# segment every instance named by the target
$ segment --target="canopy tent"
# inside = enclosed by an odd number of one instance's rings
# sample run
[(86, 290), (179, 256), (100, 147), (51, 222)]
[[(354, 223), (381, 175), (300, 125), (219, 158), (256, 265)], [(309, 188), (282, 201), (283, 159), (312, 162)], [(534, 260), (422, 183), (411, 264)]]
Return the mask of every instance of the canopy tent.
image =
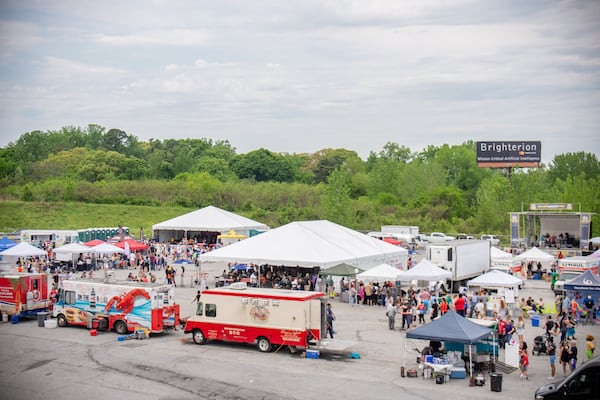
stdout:
[(408, 250), (390, 244), (326, 220), (308, 221), (293, 222), (221, 248), (199, 255), (200, 261), (219, 261), (278, 265), (289, 266), (329, 268), (341, 263), (359, 266), (366, 268), (385, 262), (393, 264), (405, 263), (408, 255)]
[(423, 259), (413, 267), (406, 271), (402, 271), (398, 280), (405, 281), (419, 280), (428, 281), (434, 281), (451, 278), (452, 277), (452, 273), (441, 268), (434, 264), (430, 261), (426, 259)]
[(490, 270), (488, 272), (468, 281), (467, 284), (469, 286), (492, 287), (497, 288), (501, 287), (504, 288), (509, 288), (517, 291), (519, 285), (523, 284), (523, 280), (519, 278), (501, 271), (495, 270)]
[(600, 279), (589, 269), (583, 273), (575, 278), (569, 280), (564, 283), (564, 289), (568, 291), (569, 290), (584, 290), (589, 291), (600, 292)]
[[(456, 313), (456, 312), (450, 309), (447, 313), (431, 322), (407, 332), (406, 339), (417, 339), (443, 342), (444, 341), (455, 343), (469, 344), (470, 345), (493, 335), (493, 330), (470, 321)], [(472, 375), (473, 367), (469, 369)], [(471, 365), (471, 354), (469, 354)]]
[(16, 245), (17, 243), (13, 241), (6, 237), (2, 237), (4, 238), (0, 239), (0, 251), (3, 251)]
[(132, 239), (126, 239), (115, 244), (115, 246), (119, 247), (119, 248), (127, 250), (127, 246), (128, 246), (130, 251), (140, 251), (148, 249), (148, 246), (145, 244)]
[(387, 264), (383, 263), (373, 268), (367, 270), (356, 275), (356, 280), (373, 281), (397, 281), (402, 271), (399, 269), (391, 266)]
[(42, 249), (36, 247), (24, 242), (20, 243), (15, 245), (1, 252), (0, 251), (0, 255), (5, 256), (19, 257), (38, 256), (43, 256), (47, 255), (46, 251)]
[(222, 209), (212, 206), (208, 206), (201, 209), (153, 225), (154, 237), (158, 237), (159, 242), (168, 241), (172, 239), (179, 240), (183, 238), (191, 238), (203, 232), (216, 232), (215, 236), (223, 232), (233, 230), (249, 236), (251, 230), (269, 230), (268, 226), (264, 224)]
[(531, 261), (550, 262), (554, 261), (554, 256), (547, 253), (541, 250), (536, 247), (532, 247), (532, 248), (519, 255), (515, 256), (515, 258), (520, 260), (527, 261)]
[(358, 274), (363, 272), (363, 269), (344, 263), (339, 264), (327, 269), (325, 273), (331, 276), (354, 276)]
[(99, 245), (107, 243), (99, 239), (94, 239), (84, 243), (85, 246), (93, 247)]
[(228, 232), (217, 236), (218, 239), (241, 239), (246, 238), (249, 236), (241, 234), (240, 234), (235, 231), (233, 229)]
[(589, 238), (589, 243), (595, 244), (597, 244), (595, 245), (600, 244), (600, 236), (596, 237), (594, 237), (590, 239)]
[(90, 247), (77, 243), (70, 243), (53, 249), (53, 253), (57, 253), (73, 254), (88, 253), (93, 252)]
[(124, 249), (107, 243), (103, 243), (98, 245), (97, 246), (91, 247), (91, 252), (92, 251), (98, 254), (108, 254), (121, 253), (125, 253)]
[(492, 259), (495, 258), (513, 258), (513, 254), (511, 253), (506, 252), (496, 247), (493, 247), (492, 245), (490, 252), (490, 256)]

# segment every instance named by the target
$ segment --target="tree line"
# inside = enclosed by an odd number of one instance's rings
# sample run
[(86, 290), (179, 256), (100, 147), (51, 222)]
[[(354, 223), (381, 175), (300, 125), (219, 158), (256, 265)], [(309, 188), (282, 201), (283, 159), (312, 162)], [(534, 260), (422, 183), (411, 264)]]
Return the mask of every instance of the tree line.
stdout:
[(107, 129), (96, 124), (84, 128), (69, 126), (56, 131), (35, 131), (26, 133), (0, 150), (0, 196), (5, 200), (118, 204), (161, 206), (173, 205), (196, 208), (212, 205), (249, 216), (275, 227), (296, 220), (327, 219), (354, 229), (376, 230), (383, 224), (417, 225), (424, 231), (506, 234), (508, 230), (508, 212), (521, 210), (532, 202), (571, 202), (584, 211), (598, 213), (600, 209), (600, 162), (595, 154), (584, 152), (556, 154), (550, 164), (536, 169), (514, 169), (509, 177), (505, 171), (477, 167), (475, 142), (471, 141), (458, 145), (429, 146), (419, 152), (390, 141), (379, 152), (371, 152), (365, 161), (355, 151), (344, 149), (322, 149), (312, 154), (278, 153), (262, 148), (240, 155), (229, 142), (206, 139), (173, 139), (141, 141), (135, 136), (118, 129)]

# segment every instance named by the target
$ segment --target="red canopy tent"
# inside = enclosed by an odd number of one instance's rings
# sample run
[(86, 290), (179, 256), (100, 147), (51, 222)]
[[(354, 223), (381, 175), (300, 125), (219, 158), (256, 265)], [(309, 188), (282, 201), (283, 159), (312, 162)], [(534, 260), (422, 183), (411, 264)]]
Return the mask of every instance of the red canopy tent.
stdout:
[(84, 245), (91, 247), (98, 246), (96, 245), (104, 244), (105, 242), (101, 240), (97, 239), (95, 239), (84, 243)]
[(400, 245), (403, 243), (400, 241), (392, 238), (386, 237), (388, 238), (384, 238), (383, 241), (394, 245)]
[(145, 244), (132, 239), (127, 239), (114, 244), (118, 247), (125, 249), (125, 244), (126, 242), (129, 246), (130, 251), (134, 251), (145, 250), (149, 247)]

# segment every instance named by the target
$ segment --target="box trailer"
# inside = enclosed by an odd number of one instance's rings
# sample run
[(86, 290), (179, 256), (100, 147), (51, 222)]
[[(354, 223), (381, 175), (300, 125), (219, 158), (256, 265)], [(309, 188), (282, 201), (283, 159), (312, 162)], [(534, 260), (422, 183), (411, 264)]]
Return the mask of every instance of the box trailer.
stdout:
[(565, 294), (564, 283), (579, 276), (584, 272), (590, 268), (597, 277), (599, 273), (600, 258), (587, 256), (575, 256), (573, 257), (569, 257), (558, 259), (557, 263), (558, 275), (558, 279), (551, 288), (555, 294)]
[(13, 272), (0, 273), (0, 307), (2, 314), (15, 315), (19, 317), (29, 317), (37, 315), (38, 312), (46, 312), (49, 306), (48, 295), (48, 282), (45, 274), (41, 273)]
[(490, 270), (491, 250), (490, 242), (486, 240), (456, 240), (445, 243), (433, 243), (429, 245), (427, 252), (427, 258), (436, 265), (452, 273), (452, 277), (450, 278), (452, 291), (457, 293), (461, 286), (466, 286), (467, 280), (474, 278)]
[(139, 328), (146, 328), (151, 333), (159, 333), (168, 328), (175, 328), (179, 325), (180, 311), (179, 305), (175, 303), (174, 297), (175, 293), (172, 285), (165, 284), (134, 282), (110, 282), (103, 279), (76, 279), (72, 280), (63, 280), (59, 293), (59, 297), (53, 308), (53, 316), (57, 318), (57, 326), (64, 327), (71, 325), (77, 325), (100, 330), (114, 330), (120, 334), (125, 334)]
[(227, 287), (210, 289), (203, 292), (195, 314), (187, 319), (185, 323), (184, 332), (192, 334), (193, 341), (198, 344), (203, 344), (208, 340), (215, 340), (255, 344), (260, 352), (268, 352), (275, 346), (289, 346), (293, 348), (307, 349), (309, 345), (317, 344), (326, 333), (326, 299), (322, 292), (302, 291), (247, 287), (246, 283), (235, 283)]

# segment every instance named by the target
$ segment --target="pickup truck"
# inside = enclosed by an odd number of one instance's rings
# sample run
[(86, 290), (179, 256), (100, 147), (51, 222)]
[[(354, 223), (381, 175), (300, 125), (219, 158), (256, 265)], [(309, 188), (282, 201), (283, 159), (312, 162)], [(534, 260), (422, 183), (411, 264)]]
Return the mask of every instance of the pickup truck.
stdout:
[(499, 238), (495, 235), (488, 234), (484, 234), (480, 236), (481, 240), (487, 240), (491, 242), (491, 246), (498, 247), (500, 243), (500, 242)]
[(451, 241), (455, 240), (455, 237), (446, 235), (446, 234), (439, 232), (433, 232), (429, 235), (428, 239), (429, 243), (439, 243)]

